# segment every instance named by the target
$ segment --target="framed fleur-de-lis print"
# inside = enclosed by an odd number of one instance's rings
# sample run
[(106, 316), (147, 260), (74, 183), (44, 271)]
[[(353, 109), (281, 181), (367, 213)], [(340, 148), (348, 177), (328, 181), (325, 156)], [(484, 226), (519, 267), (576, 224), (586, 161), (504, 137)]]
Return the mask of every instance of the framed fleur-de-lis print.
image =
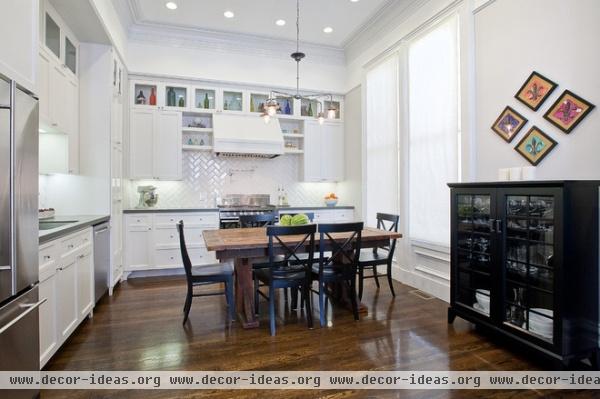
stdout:
[(518, 152), (534, 166), (536, 166), (551, 152), (558, 143), (546, 134), (536, 126), (533, 126), (527, 133), (523, 139), (518, 143), (515, 149)]
[(528, 121), (526, 118), (509, 106), (507, 106), (502, 112), (491, 127), (494, 132), (495, 132), (507, 142), (510, 143), (514, 138), (518, 134)]
[(570, 133), (587, 115), (595, 106), (587, 101), (566, 89), (564, 92), (550, 108), (543, 117), (566, 133)]
[(536, 112), (542, 104), (555, 89), (558, 85), (534, 70), (514, 97)]

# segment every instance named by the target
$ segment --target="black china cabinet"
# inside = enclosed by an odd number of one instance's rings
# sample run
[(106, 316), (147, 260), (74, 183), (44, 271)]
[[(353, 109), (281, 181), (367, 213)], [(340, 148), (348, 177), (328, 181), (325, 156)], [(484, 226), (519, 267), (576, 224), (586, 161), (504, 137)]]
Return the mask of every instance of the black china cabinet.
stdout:
[(594, 366), (598, 368), (599, 256), (599, 213), (600, 181), (525, 181), (509, 182), (450, 184), (451, 192), (451, 303), (448, 312), (448, 322), (452, 323), (457, 316), (479, 325), (490, 328), (511, 340), (524, 345), (553, 360), (553, 369), (569, 366), (574, 360), (589, 358)]

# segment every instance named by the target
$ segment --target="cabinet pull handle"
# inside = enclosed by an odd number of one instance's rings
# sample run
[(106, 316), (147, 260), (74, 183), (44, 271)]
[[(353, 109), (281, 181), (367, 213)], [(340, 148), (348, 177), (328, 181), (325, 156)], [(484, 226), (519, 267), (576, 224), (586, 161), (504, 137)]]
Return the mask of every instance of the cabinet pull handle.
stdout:
[(12, 326), (16, 324), (30, 313), (36, 309), (41, 305), (47, 301), (47, 298), (45, 298), (34, 304), (23, 304), (19, 306), (22, 308), (27, 308), (27, 310), (11, 321), (0, 329), (0, 334), (2, 334), (12, 327)]
[(47, 255), (43, 255), (45, 256), (42, 258), (47, 259), (51, 259), (51, 256)]
[(500, 234), (501, 232), (502, 234), (502, 221), (503, 220), (500, 219), (496, 220), (496, 232)]

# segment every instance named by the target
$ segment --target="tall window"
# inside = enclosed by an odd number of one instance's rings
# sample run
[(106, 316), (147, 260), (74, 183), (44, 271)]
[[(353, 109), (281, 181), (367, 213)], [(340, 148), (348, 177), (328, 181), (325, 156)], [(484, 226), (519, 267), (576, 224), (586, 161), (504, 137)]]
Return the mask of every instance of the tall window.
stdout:
[(409, 190), (409, 230), (411, 238), (436, 244), (449, 245), (450, 237), (450, 198), (447, 183), (457, 181), (459, 177), (459, 159), (460, 127), (458, 18), (454, 15), (426, 33), (412, 40), (408, 46), (408, 97), (409, 119)]
[(367, 153), (366, 164), (366, 220), (368, 225), (376, 226), (376, 212), (398, 213), (399, 202), (398, 191), (398, 84), (399, 77), (397, 56), (392, 56), (367, 72), (366, 79), (366, 149)]

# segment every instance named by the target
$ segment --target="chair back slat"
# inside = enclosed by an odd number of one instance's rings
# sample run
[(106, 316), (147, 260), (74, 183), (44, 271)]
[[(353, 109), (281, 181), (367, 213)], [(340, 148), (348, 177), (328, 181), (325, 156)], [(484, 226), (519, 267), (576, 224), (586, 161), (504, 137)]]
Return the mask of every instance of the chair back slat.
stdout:
[[(296, 265), (303, 265), (305, 270), (309, 273), (314, 257), (316, 225), (310, 224), (299, 226), (268, 226), (266, 232), (269, 239), (268, 249), (269, 265), (271, 269), (271, 273), (286, 272), (291, 260)], [(292, 235), (303, 236), (299, 241), (293, 244), (287, 244), (282, 237)], [(297, 256), (297, 252), (304, 252), (308, 253), (308, 258), (304, 259)], [(276, 258), (276, 249), (283, 253), (283, 259)]]
[[(399, 219), (398, 215), (389, 214), (385, 213), (376, 213), (377, 224), (377, 228), (383, 230), (391, 232), (398, 232)], [(383, 249), (388, 251), (388, 257), (392, 257), (395, 250), (397, 239), (391, 239), (388, 245), (373, 248), (373, 252), (377, 254), (377, 249)]]
[(239, 223), (241, 228), (249, 228), (264, 227), (269, 226), (274, 224), (275, 220), (275, 216), (273, 212), (269, 213), (254, 215), (239, 215)]
[[(356, 223), (319, 224), (319, 228), (320, 239), (319, 246), (319, 276), (322, 277), (324, 270), (334, 264), (338, 265), (345, 264), (348, 272), (355, 274), (358, 265), (362, 240), (362, 231), (364, 226), (362, 222)], [(338, 238), (335, 237), (335, 233), (352, 233), (340, 243)], [(326, 256), (327, 247), (332, 247), (331, 256)]]
[(188, 285), (192, 285), (192, 265), (187, 249), (184, 233), (184, 223), (181, 219), (176, 225), (179, 236), (181, 254), (184, 267), (188, 284)]

